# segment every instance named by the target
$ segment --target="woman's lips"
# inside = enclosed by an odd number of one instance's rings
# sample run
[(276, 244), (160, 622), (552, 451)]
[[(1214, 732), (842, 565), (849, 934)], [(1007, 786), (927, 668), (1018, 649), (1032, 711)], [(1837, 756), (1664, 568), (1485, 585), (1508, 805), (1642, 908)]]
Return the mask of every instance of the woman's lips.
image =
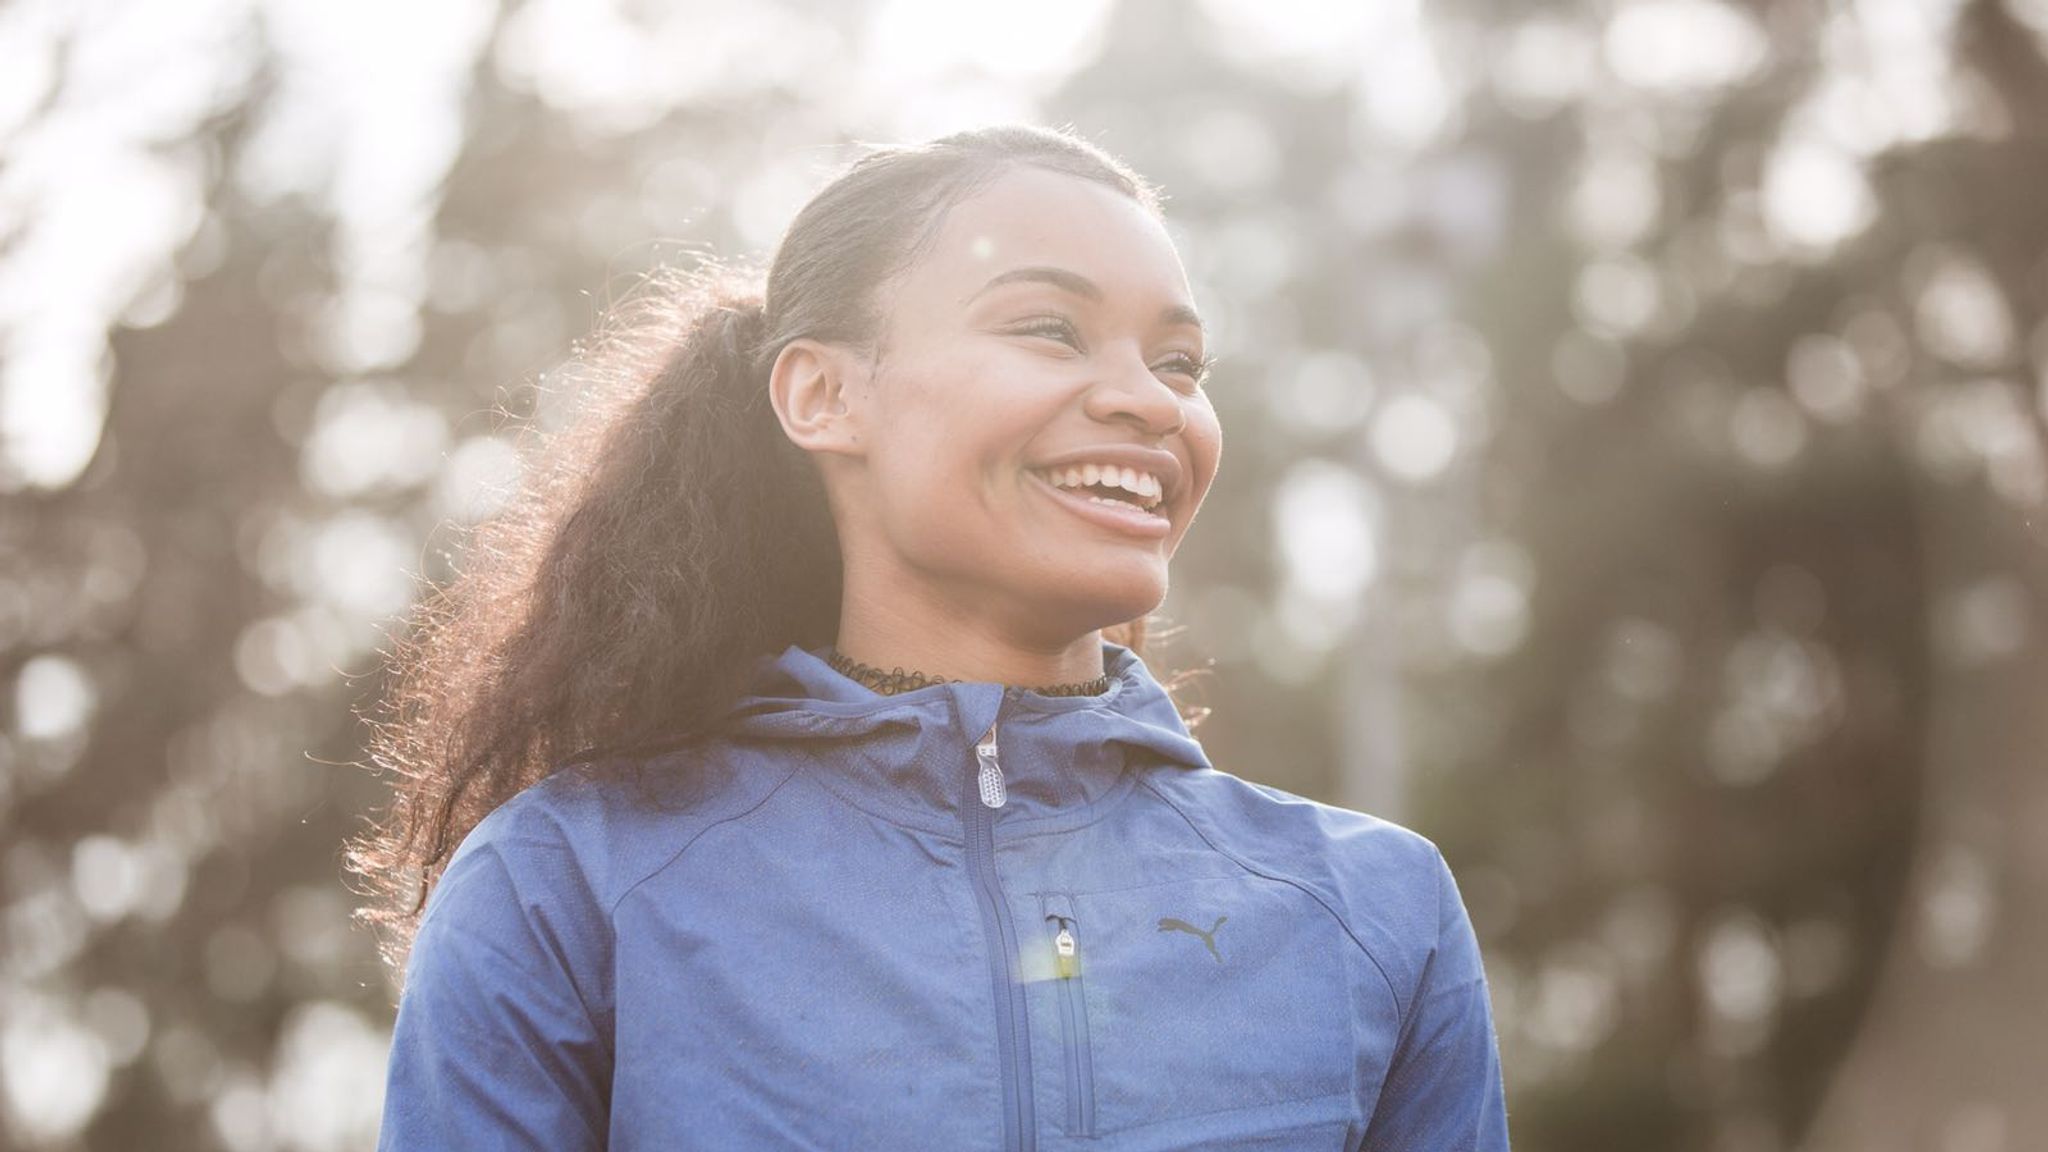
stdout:
[(1030, 483), (1073, 514), (1100, 526), (1139, 538), (1157, 540), (1170, 535), (1172, 521), (1161, 513), (1147, 511), (1125, 502), (1106, 498), (1093, 498), (1076, 491), (1056, 487), (1033, 472), (1025, 472)]

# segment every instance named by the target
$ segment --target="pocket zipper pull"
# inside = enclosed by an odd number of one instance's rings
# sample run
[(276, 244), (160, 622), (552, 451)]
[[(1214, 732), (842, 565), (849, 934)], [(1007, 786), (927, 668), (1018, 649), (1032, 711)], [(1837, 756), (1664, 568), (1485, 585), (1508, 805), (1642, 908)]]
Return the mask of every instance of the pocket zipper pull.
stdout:
[(996, 724), (992, 722), (989, 730), (974, 748), (979, 765), (977, 781), (981, 801), (987, 808), (996, 809), (1003, 807), (1006, 802), (1006, 788), (998, 757)]
[(1077, 950), (1075, 937), (1068, 926), (1068, 921), (1064, 918), (1059, 918), (1061, 926), (1055, 937), (1056, 969), (1058, 975), (1062, 980), (1074, 977), (1077, 966), (1076, 954)]

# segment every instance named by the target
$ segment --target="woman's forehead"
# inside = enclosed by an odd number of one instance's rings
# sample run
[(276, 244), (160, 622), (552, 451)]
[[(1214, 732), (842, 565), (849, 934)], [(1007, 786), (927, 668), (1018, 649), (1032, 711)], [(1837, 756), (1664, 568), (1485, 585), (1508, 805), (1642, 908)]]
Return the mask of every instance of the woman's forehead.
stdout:
[[(1136, 294), (1171, 297), (1175, 303), (1189, 304), (1186, 277), (1170, 238), (1160, 221), (1130, 197), (1095, 181), (1039, 169), (1022, 169), (1005, 174), (952, 208), (919, 269), (927, 283), (962, 304), (1003, 283), (1040, 282), (1063, 288), (1061, 272), (1098, 288), (1105, 295)], [(1037, 269), (1041, 275), (1019, 275)]]

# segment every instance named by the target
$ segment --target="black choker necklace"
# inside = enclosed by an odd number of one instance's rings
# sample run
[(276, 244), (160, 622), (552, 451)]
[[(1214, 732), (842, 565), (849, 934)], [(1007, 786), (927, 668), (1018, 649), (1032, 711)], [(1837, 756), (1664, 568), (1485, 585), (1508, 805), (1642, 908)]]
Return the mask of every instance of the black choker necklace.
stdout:
[[(948, 678), (896, 668), (886, 672), (850, 659), (835, 649), (829, 651), (827, 661), (835, 670), (882, 695), (892, 695), (934, 685), (957, 682)], [(1095, 696), (1107, 691), (1113, 678), (1106, 674), (1091, 680), (1024, 689), (1037, 694), (1053, 696)]]

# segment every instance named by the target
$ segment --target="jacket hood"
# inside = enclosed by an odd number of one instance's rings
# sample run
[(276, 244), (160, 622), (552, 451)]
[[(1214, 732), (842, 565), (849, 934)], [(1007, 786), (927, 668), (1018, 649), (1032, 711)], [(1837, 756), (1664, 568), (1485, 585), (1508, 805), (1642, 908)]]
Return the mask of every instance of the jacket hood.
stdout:
[(1124, 790), (1130, 768), (1161, 763), (1205, 769), (1210, 763), (1166, 691), (1135, 652), (1105, 640), (1102, 660), (1111, 685), (1099, 696), (1052, 696), (992, 683), (951, 682), (885, 696), (836, 671), (818, 651), (793, 646), (758, 667), (747, 694), (736, 704), (726, 731), (742, 741), (789, 743), (812, 755), (825, 783), (871, 812), (913, 824), (958, 829), (958, 812), (969, 799), (977, 803), (975, 746), (994, 728), (1008, 797), (996, 820), (1005, 829), (1052, 819), (1064, 823)]

